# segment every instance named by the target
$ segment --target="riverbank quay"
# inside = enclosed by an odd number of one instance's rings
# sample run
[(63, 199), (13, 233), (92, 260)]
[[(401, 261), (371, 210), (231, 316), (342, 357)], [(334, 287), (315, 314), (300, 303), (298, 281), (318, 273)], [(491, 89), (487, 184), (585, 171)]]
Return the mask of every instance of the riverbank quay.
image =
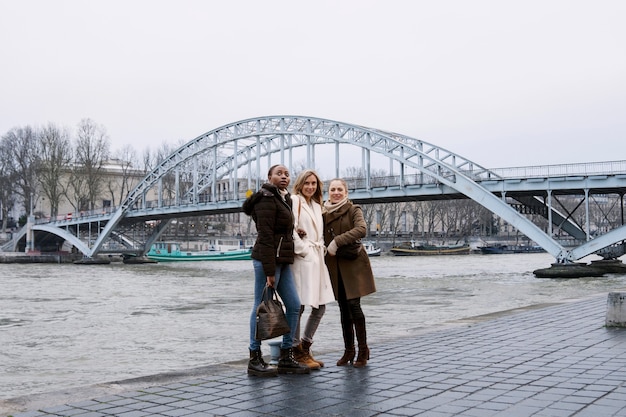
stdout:
[[(0, 401), (0, 414), (21, 417), (60, 416), (309, 416), (505, 416), (626, 416), (626, 328), (605, 327), (608, 294), (599, 294), (583, 299), (562, 301), (460, 320), (427, 330), (416, 336), (370, 345), (371, 357), (366, 368), (340, 367), (333, 365), (342, 352), (325, 352), (317, 355), (327, 366), (308, 375), (283, 375), (273, 378), (247, 377), (245, 360), (237, 362), (59, 392)], [(265, 344), (265, 353), (269, 355), (269, 347)]]
[(62, 253), (44, 253), (34, 252), (30, 253), (16, 252), (0, 252), (0, 263), (5, 264), (22, 264), (45, 263), (54, 263), (58, 264), (65, 263), (72, 263), (82, 258), (81, 255)]

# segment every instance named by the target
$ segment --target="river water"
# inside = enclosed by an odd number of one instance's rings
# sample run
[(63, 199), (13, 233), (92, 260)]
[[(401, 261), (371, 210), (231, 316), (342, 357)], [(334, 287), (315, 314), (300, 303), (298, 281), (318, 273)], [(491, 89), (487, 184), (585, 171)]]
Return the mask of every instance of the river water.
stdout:
[[(246, 359), (248, 355), (248, 324), (253, 287), (251, 262), (247, 261), (130, 265), (116, 263), (105, 265), (39, 264), (0, 264), (0, 399), (7, 398)], [(369, 343), (408, 336), (449, 321), (526, 306), (605, 293), (626, 287), (626, 276), (608, 275), (604, 277), (561, 280), (535, 278), (531, 271), (549, 266), (555, 259), (545, 254), (486, 255), (427, 257), (404, 257), (384, 256), (371, 259), (379, 292), (363, 299), (362, 303), (368, 322)], [(317, 352), (339, 351), (343, 349), (337, 303), (330, 303), (312, 348)], [(269, 348), (264, 344), (264, 353), (269, 354)]]

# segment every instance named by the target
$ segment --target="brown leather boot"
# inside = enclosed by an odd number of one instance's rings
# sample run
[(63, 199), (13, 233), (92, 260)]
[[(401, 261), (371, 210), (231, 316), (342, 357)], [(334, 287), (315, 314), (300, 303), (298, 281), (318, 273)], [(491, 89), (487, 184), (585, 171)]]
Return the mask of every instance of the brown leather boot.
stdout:
[(364, 367), (366, 366), (369, 359), (370, 352), (368, 347), (366, 346), (363, 347), (359, 346), (359, 349), (356, 361), (354, 361), (353, 366), (356, 368)]
[(358, 353), (357, 358), (353, 365), (355, 367), (362, 367), (366, 366), (369, 359), (370, 352), (367, 344), (366, 329), (365, 318), (355, 319), (354, 322), (355, 329), (358, 345)]
[(337, 362), (337, 366), (344, 366), (348, 364), (348, 363), (352, 364), (353, 361), (355, 356), (355, 350), (354, 346), (345, 349), (343, 355)]
[(343, 319), (343, 316), (341, 322), (345, 349), (343, 355), (337, 362), (337, 366), (344, 366), (348, 364), (348, 363), (352, 364), (355, 356), (354, 335), (353, 319)]
[(301, 364), (306, 366), (312, 370), (320, 370), (320, 365), (310, 357), (307, 349), (306, 351), (302, 348), (302, 344), (293, 347), (294, 358)]
[(306, 353), (314, 362), (317, 362), (320, 367), (324, 367), (324, 362), (321, 361), (314, 358), (311, 353), (310, 348), (312, 344), (312, 343), (305, 340), (302, 340), (301, 347), (302, 351)]

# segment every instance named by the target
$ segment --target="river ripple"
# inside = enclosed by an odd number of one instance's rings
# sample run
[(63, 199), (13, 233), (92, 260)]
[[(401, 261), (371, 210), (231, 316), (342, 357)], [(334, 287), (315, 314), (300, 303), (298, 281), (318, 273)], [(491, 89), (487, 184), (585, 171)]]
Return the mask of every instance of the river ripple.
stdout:
[[(133, 265), (0, 264), (0, 398), (7, 398), (245, 359), (248, 355), (248, 324), (253, 286), (251, 262), (247, 261)], [(371, 259), (379, 292), (363, 299), (363, 306), (368, 322), (370, 343), (413, 335), (422, 330), (448, 321), (530, 305), (582, 297), (626, 287), (626, 276), (609, 275), (605, 277), (568, 280), (536, 279), (532, 273), (534, 269), (547, 267), (554, 260), (549, 254), (516, 254), (512, 255), (480, 255), (437, 257), (402, 257), (384, 256)], [(337, 305), (333, 302), (328, 308), (313, 345), (315, 351), (322, 352), (343, 350)], [(266, 345), (263, 353), (270, 353)]]

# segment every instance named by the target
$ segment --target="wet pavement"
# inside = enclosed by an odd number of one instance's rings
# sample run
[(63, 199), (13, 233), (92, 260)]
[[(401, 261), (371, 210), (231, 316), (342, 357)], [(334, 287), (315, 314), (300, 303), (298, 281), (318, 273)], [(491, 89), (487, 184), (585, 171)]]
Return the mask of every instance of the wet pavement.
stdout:
[[(459, 416), (487, 417), (492, 416), (520, 417), (533, 416), (626, 416), (626, 328), (605, 327), (608, 294), (600, 294), (588, 298), (520, 309), (457, 321), (426, 331), (415, 337), (370, 345), (371, 358), (366, 368), (338, 367), (334, 364), (343, 352), (332, 352), (316, 355), (327, 366), (308, 375), (282, 375), (272, 378), (247, 377), (245, 361), (70, 390), (0, 401), (0, 415), (20, 417), (49, 416), (109, 416), (130, 417), (153, 416)], [(269, 357), (269, 348), (264, 343), (264, 353)]]

